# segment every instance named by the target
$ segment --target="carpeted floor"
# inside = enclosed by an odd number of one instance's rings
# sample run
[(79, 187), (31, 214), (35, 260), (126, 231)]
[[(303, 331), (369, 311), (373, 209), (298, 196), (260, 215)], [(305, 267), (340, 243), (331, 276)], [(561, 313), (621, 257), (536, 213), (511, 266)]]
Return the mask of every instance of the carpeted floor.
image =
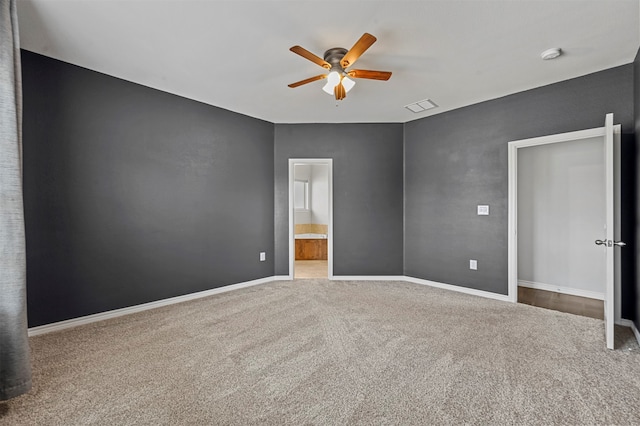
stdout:
[(48, 425), (303, 424), (605, 424), (640, 424), (640, 351), (627, 330), (615, 351), (605, 349), (602, 321), (519, 304), (512, 304), (401, 282), (348, 282), (310, 279), (257, 286), (72, 329), (31, 338), (35, 388), (30, 393), (0, 405), (0, 425)]

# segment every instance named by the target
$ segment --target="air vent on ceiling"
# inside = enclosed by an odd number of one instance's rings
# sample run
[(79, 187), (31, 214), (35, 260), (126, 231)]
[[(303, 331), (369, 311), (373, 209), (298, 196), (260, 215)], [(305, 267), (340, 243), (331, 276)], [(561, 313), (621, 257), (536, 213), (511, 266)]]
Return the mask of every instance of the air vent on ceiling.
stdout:
[(424, 100), (409, 104), (404, 107), (415, 113), (419, 113), (430, 109), (435, 108), (438, 106), (434, 102), (429, 99)]

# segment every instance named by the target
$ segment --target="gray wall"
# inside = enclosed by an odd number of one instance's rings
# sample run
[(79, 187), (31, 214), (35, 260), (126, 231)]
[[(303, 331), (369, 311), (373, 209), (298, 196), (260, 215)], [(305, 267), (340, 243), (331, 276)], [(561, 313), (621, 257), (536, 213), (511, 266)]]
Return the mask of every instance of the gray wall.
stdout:
[[(602, 126), (605, 113), (612, 111), (623, 128), (623, 234), (635, 241), (637, 192), (635, 182), (636, 158), (632, 132), (640, 128), (639, 63), (631, 64), (404, 124), (327, 124), (275, 125), (110, 77), (25, 51), (23, 55), (25, 216), (27, 229), (29, 323), (34, 326), (268, 276), (288, 274), (288, 239), (287, 188), (288, 158), (334, 158), (334, 274), (339, 275), (404, 275), (507, 294), (507, 141)], [(623, 251), (623, 318), (635, 317), (636, 249)], [(490, 204), (490, 217), (476, 216), (476, 204)], [(468, 270), (468, 259), (478, 259), (479, 271)], [(267, 251), (267, 262), (257, 262), (259, 251)]]
[[(508, 141), (603, 126), (605, 113), (615, 113), (615, 122), (621, 124), (623, 133), (632, 133), (634, 129), (633, 106), (633, 66), (629, 64), (578, 78), (534, 89), (407, 123), (405, 127), (405, 274), (414, 277), (503, 294), (507, 294), (507, 175), (508, 171), (507, 146)], [(490, 204), (490, 216), (476, 216), (476, 204)], [(469, 270), (469, 259), (478, 259), (478, 271)]]
[[(273, 202), (273, 124), (137, 85), (23, 50), (24, 132), (24, 180), (27, 250), (29, 327), (269, 276), (273, 276)], [(267, 262), (259, 262), (259, 251), (267, 251)]]
[(334, 275), (402, 275), (403, 263), (403, 196), (402, 124), (276, 124), (275, 129), (275, 275), (288, 275), (288, 158), (333, 158), (334, 220)]

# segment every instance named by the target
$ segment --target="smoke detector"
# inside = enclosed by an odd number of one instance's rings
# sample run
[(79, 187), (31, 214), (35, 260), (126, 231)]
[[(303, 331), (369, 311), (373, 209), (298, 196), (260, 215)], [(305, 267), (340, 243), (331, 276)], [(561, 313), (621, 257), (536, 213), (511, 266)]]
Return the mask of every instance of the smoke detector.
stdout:
[(541, 58), (544, 60), (549, 60), (554, 59), (558, 57), (562, 54), (562, 52), (561, 48), (550, 48), (541, 53)]

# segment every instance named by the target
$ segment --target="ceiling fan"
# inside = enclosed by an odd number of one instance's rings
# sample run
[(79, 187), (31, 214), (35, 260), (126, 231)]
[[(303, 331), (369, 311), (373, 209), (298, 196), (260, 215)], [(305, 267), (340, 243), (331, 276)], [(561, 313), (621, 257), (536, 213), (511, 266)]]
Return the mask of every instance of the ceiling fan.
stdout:
[(322, 74), (287, 85), (292, 88), (323, 79), (327, 79), (327, 82), (322, 89), (329, 94), (333, 94), (336, 100), (341, 100), (345, 98), (347, 93), (356, 83), (348, 77), (359, 78), (387, 81), (393, 73), (385, 71), (361, 70), (356, 69), (348, 70), (357, 60), (377, 39), (369, 33), (365, 33), (353, 46), (350, 50), (338, 47), (329, 49), (324, 53), (324, 59), (317, 56), (302, 47), (297, 45), (290, 48), (291, 51), (315, 63), (328, 70), (329, 74)]

